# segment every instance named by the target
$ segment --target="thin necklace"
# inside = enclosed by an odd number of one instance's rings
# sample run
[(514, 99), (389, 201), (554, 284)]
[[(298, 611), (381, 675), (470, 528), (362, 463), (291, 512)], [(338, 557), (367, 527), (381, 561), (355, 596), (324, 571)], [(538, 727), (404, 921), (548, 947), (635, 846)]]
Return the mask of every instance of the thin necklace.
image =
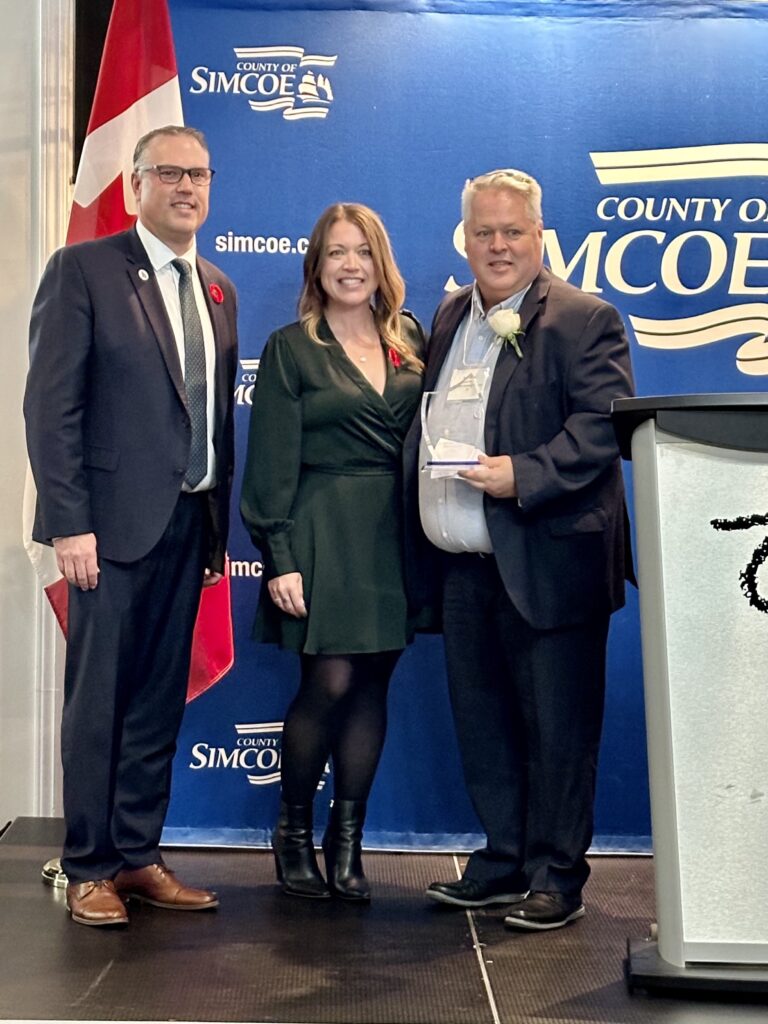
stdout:
[[(343, 340), (334, 332), (336, 339), (350, 358), (360, 363), (367, 363), (372, 352), (377, 350), (380, 345), (380, 341), (378, 338), (375, 342), (366, 345), (354, 337)], [(354, 345), (367, 349), (367, 352), (359, 353), (354, 353), (351, 350)]]
[[(361, 342), (356, 339), (347, 341), (346, 346), (342, 344), (342, 346), (350, 357), (361, 363), (366, 363), (369, 359), (370, 355), (379, 348), (380, 344), (378, 341), (372, 345), (363, 346)], [(352, 347), (356, 345), (360, 347), (365, 347), (368, 351), (361, 353), (356, 353), (351, 351)]]

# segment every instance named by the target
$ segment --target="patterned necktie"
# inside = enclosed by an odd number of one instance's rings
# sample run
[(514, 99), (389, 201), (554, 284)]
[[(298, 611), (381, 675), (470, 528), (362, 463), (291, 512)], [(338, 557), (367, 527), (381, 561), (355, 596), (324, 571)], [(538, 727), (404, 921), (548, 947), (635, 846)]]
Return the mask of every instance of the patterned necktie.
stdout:
[(180, 274), (179, 293), (185, 345), (185, 370), (184, 377), (191, 428), (191, 439), (188, 465), (185, 477), (185, 484), (192, 489), (197, 486), (207, 473), (208, 466), (206, 359), (202, 326), (194, 294), (192, 278), (192, 268), (185, 259), (173, 259), (172, 264)]

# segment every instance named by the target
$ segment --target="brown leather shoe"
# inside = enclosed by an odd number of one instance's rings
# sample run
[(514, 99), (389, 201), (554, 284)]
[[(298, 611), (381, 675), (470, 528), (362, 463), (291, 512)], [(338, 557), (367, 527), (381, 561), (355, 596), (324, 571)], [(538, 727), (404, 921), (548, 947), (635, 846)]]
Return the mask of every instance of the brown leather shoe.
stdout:
[(67, 885), (66, 892), (66, 901), (72, 920), (83, 925), (98, 926), (118, 926), (127, 925), (129, 921), (125, 906), (117, 892), (113, 881), (102, 879)]
[(126, 898), (132, 898), (164, 909), (183, 910), (197, 910), (212, 909), (219, 906), (219, 900), (214, 892), (187, 887), (177, 880), (173, 872), (164, 864), (158, 863), (137, 869), (120, 871), (115, 880), (115, 886), (119, 894)]

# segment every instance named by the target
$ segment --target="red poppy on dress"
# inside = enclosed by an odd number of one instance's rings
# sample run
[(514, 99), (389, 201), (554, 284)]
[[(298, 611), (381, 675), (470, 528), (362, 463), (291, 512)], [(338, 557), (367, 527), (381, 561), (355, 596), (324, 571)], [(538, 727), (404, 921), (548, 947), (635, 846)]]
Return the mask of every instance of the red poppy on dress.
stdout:
[(400, 354), (392, 346), (388, 350), (388, 356), (389, 360), (395, 369), (399, 368), (402, 363), (402, 359)]
[(224, 294), (220, 286), (214, 282), (209, 285), (209, 291), (213, 301), (217, 304), (223, 303), (224, 299)]

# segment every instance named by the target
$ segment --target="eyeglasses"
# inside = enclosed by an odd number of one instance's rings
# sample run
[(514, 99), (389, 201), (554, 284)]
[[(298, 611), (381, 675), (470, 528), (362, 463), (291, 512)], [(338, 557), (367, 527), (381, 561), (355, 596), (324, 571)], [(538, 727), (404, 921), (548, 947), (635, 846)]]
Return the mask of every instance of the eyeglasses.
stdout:
[(148, 171), (154, 172), (163, 184), (178, 184), (186, 173), (190, 177), (191, 184), (199, 186), (206, 186), (210, 184), (215, 171), (211, 168), (201, 167), (184, 168), (173, 165), (144, 165), (136, 168), (137, 173)]

